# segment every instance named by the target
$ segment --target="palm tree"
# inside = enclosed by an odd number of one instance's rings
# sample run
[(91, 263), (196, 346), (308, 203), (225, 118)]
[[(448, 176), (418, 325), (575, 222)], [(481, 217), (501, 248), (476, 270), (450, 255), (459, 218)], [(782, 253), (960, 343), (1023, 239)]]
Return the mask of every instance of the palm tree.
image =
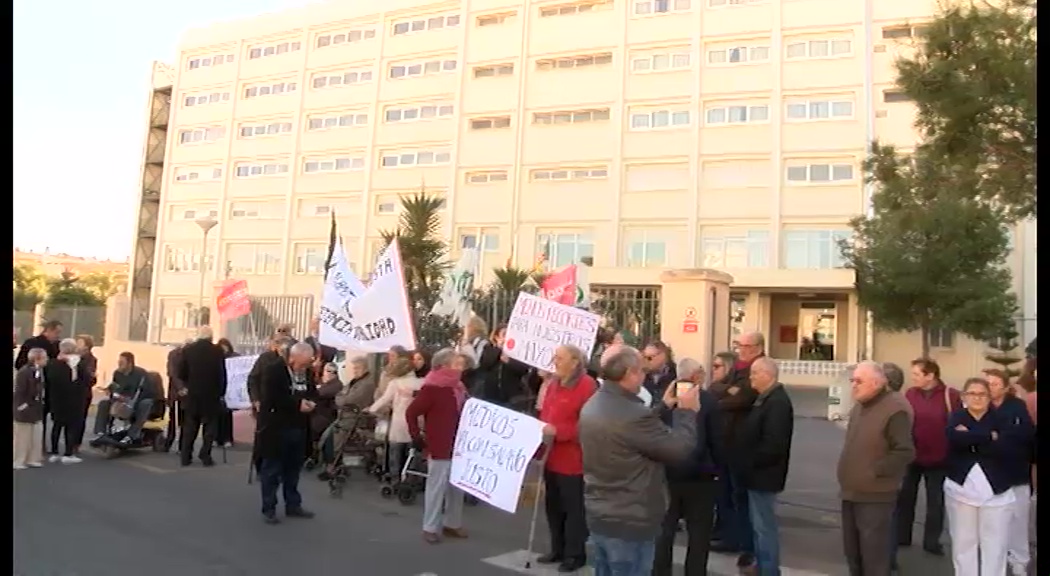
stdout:
[(441, 211), (444, 205), (444, 199), (428, 194), (422, 187), (418, 193), (401, 199), (401, 212), (397, 228), (380, 232), (387, 246), (396, 237), (399, 242), (408, 296), (418, 309), (429, 311), (439, 295), (442, 281), (448, 265), (447, 257), (448, 247), (442, 236)]
[(503, 268), (497, 268), (493, 271), (495, 277), (491, 284), (491, 291), (513, 294), (521, 292), (530, 279), (529, 271), (512, 266), (508, 266)]

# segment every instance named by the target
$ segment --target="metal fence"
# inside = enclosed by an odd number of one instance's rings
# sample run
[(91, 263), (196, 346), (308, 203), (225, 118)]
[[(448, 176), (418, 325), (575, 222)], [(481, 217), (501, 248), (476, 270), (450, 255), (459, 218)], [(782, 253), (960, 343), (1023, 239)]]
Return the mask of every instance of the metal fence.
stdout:
[(293, 325), (293, 334), (302, 337), (308, 334), (310, 320), (315, 313), (313, 296), (282, 296), (250, 297), (251, 309), (249, 314), (227, 322), (224, 333), (239, 353), (246, 354), (254, 354), (264, 350), (270, 337), (281, 324), (289, 324)]
[(54, 320), (62, 322), (64, 334), (71, 337), (83, 334), (90, 335), (96, 345), (104, 345), (105, 333), (106, 307), (45, 307), (42, 311), (42, 322)]

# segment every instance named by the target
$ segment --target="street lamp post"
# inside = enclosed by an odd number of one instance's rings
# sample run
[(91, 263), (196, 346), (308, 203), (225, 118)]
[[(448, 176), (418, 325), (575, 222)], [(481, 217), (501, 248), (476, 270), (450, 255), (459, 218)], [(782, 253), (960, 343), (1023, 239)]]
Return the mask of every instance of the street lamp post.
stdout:
[(203, 325), (203, 315), (205, 303), (205, 294), (207, 267), (208, 238), (210, 231), (219, 223), (210, 216), (207, 216), (196, 220), (197, 225), (199, 226), (203, 234), (202, 243), (202, 251), (199, 262), (200, 272), (200, 276), (198, 310), (197, 318), (198, 322), (198, 327)]

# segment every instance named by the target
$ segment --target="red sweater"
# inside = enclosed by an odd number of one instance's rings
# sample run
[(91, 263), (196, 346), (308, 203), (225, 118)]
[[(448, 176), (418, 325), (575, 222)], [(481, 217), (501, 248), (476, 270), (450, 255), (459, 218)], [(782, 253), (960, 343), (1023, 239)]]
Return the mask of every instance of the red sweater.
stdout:
[(547, 387), (539, 417), (542, 422), (552, 425), (555, 429), (555, 434), (545, 468), (553, 473), (567, 475), (583, 475), (582, 450), (579, 440), (578, 431), (579, 418), (582, 407), (596, 390), (597, 385), (594, 379), (584, 373), (573, 387), (564, 387), (554, 378)]
[(917, 387), (909, 388), (904, 395), (913, 408), (913, 436), (916, 454), (914, 463), (921, 466), (939, 466), (944, 464), (948, 454), (948, 446), (947, 428), (949, 412), (945, 397), (946, 389), (950, 400), (953, 412), (961, 408), (961, 398), (957, 389), (947, 388), (943, 381), (927, 392)]
[[(435, 380), (454, 378), (458, 384), (459, 372), (446, 369), (431, 372), (411, 403), (405, 413), (410, 435), (416, 441), (425, 438), (426, 450), (430, 457), (436, 460), (451, 460), (462, 407), (457, 397), (456, 387), (452, 385), (441, 385)], [(424, 420), (424, 429), (421, 434), (418, 420), (421, 416)]]

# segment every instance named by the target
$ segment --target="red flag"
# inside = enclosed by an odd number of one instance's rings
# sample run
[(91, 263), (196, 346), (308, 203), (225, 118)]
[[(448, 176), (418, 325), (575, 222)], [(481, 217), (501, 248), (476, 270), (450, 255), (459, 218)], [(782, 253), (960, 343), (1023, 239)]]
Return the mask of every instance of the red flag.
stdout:
[(249, 314), (250, 310), (250, 302), (247, 284), (246, 280), (226, 280), (223, 284), (217, 296), (217, 308), (220, 319), (224, 321), (234, 319)]
[(541, 285), (541, 297), (568, 306), (573, 306), (576, 301), (577, 265), (571, 265), (547, 277)]

